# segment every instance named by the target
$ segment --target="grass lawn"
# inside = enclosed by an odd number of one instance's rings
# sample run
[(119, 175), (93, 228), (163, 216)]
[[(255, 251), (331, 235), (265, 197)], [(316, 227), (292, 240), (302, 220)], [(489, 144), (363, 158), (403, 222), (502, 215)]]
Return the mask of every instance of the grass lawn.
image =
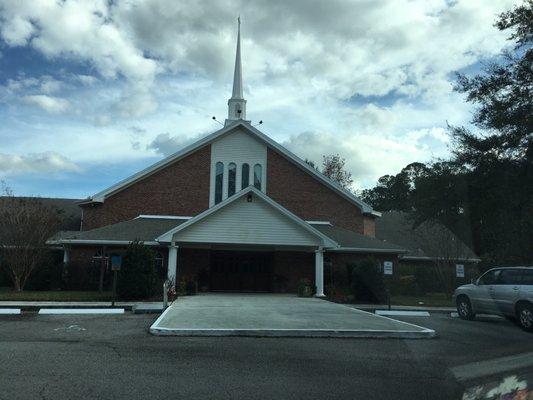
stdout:
[[(417, 306), (426, 306), (430, 307), (432, 306), (436, 307), (440, 306), (449, 307), (454, 307), (451, 297), (447, 298), (445, 294), (441, 293), (427, 293), (426, 295), (418, 296), (396, 295), (391, 296), (391, 304), (394, 305)], [(420, 304), (421, 301), (424, 304)]]
[(28, 291), (16, 292), (9, 288), (0, 288), (0, 301), (112, 301), (112, 292), (109, 291), (100, 293), (97, 291)]

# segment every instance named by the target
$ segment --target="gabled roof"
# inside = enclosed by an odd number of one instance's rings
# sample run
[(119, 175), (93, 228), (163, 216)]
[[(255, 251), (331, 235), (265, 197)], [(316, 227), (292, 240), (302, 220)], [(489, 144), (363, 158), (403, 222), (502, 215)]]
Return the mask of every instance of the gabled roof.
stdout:
[(381, 215), (372, 209), (372, 207), (361, 200), (335, 182), (316, 170), (284, 147), (254, 127), (248, 121), (240, 120), (207, 136), (169, 156), (141, 171), (94, 195), (82, 203), (97, 202), (104, 202), (107, 197), (160, 170), (168, 165), (181, 159), (227, 134), (231, 133), (238, 128), (242, 128), (267, 145), (291, 161), (297, 166), (311, 175), (337, 193), (360, 208), (363, 213), (379, 216)]
[(249, 186), (249, 187), (239, 192), (181, 224), (173, 228), (156, 238), (156, 241), (161, 242), (173, 242), (173, 235), (205, 219), (211, 215), (224, 208), (241, 198), (250, 194), (256, 196), (293, 222), (295, 223), (308, 232), (322, 240), (324, 247), (335, 248), (339, 246), (335, 241), (312, 226), (308, 223), (292, 213), (253, 186)]
[(388, 211), (382, 213), (382, 218), (376, 219), (376, 238), (396, 243), (409, 250), (406, 254), (402, 255), (403, 259), (418, 260), (426, 260), (445, 259), (461, 261), (471, 261), (475, 262), (480, 261), (479, 257), (456, 235), (443, 225), (437, 222), (426, 221), (414, 229), (413, 222), (408, 213), (396, 211)]

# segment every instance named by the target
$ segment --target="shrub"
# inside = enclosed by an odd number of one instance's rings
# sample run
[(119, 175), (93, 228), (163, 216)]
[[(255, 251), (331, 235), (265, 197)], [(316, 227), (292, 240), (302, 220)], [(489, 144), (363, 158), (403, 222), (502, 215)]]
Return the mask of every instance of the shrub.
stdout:
[(124, 299), (134, 299), (147, 298), (153, 296), (156, 290), (157, 274), (154, 265), (154, 252), (141, 242), (135, 241), (129, 245), (123, 258), (122, 267), (118, 274), (117, 287), (117, 294)]
[(309, 297), (313, 295), (313, 285), (311, 280), (307, 278), (301, 278), (298, 283), (297, 292), (299, 297)]
[(349, 265), (352, 272), (351, 287), (355, 301), (360, 301), (377, 303), (385, 301), (386, 297), (386, 290), (380, 264), (378, 261), (372, 258), (368, 258)]

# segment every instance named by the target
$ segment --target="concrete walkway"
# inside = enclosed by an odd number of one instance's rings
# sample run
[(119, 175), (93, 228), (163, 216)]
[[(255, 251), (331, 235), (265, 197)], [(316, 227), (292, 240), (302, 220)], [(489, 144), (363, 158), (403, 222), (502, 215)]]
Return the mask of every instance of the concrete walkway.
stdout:
[(263, 294), (203, 294), (179, 298), (163, 313), (150, 328), (150, 332), (155, 335), (194, 336), (264, 336), (287, 337), (364, 337), (427, 338), (435, 336), (435, 332), (430, 329), (380, 316), (342, 305), (315, 298), (300, 298), (293, 295)]

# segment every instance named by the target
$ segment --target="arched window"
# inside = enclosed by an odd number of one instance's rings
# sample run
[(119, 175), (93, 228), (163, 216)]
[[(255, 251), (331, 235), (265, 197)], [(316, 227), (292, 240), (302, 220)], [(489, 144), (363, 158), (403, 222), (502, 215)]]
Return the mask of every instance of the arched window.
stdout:
[(216, 165), (215, 186), (215, 204), (217, 204), (222, 201), (223, 181), (223, 174), (224, 166), (222, 162), (217, 162)]
[(254, 185), (257, 189), (261, 190), (262, 178), (262, 166), (259, 164), (255, 164), (254, 167)]
[(232, 196), (236, 191), (236, 164), (231, 162), (228, 166), (228, 197)]
[(242, 174), (241, 185), (241, 189), (244, 189), (249, 186), (249, 170), (250, 172), (249, 164), (245, 163), (242, 166)]

